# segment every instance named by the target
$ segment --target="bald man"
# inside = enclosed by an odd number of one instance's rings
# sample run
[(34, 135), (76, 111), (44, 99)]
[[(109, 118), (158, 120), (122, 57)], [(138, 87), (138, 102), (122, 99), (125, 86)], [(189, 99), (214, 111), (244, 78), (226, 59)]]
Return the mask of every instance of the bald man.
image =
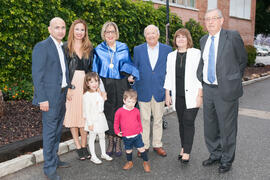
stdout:
[(62, 47), (62, 40), (66, 33), (66, 26), (64, 20), (58, 17), (56, 17), (51, 20), (48, 28), (50, 35), (47, 39), (36, 44), (33, 50), (32, 57), (32, 77), (34, 85), (34, 91), (33, 104), (39, 106), (42, 112), (43, 136), (44, 174), (51, 180), (59, 180), (60, 176), (56, 172), (57, 167), (68, 167), (68, 164), (59, 160), (58, 153), (60, 139), (63, 121), (66, 109), (65, 105), (67, 89), (69, 84), (69, 78), (67, 64)]

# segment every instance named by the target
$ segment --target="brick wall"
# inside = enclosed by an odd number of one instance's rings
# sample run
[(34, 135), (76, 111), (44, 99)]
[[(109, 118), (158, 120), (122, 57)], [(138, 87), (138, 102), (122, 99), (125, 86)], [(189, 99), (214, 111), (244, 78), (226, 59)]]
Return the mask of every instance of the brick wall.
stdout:
[[(245, 44), (249, 44), (253, 45), (255, 29), (255, 18), (256, 4), (256, 0), (251, 0), (251, 16), (250, 20), (232, 17), (229, 16), (230, 10), (230, 0), (224, 0), (222, 1), (218, 0), (218, 8), (222, 11), (224, 18), (225, 22), (224, 20), (223, 28), (228, 29), (235, 30), (239, 31), (240, 34), (243, 39)], [(190, 18), (192, 18), (197, 21), (203, 26), (205, 27), (204, 24), (204, 16), (207, 10), (208, 6), (208, 0), (197, 0), (196, 3), (196, 9), (188, 9), (180, 7), (177, 7), (171, 6), (170, 9), (171, 12), (175, 13), (182, 19), (183, 23), (187, 22)], [(159, 4), (155, 4), (154, 7), (158, 7), (162, 5)]]

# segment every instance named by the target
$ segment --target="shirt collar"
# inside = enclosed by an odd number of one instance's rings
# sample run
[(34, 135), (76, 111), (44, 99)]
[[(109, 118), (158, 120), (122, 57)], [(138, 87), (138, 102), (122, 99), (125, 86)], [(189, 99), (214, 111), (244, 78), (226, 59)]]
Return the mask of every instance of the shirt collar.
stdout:
[(159, 41), (157, 44), (153, 49), (149, 47), (151, 46), (148, 45), (148, 43), (145, 44), (147, 44), (147, 48), (150, 49), (154, 50), (159, 48)]
[(63, 44), (62, 40), (59, 44), (58, 42), (54, 37), (50, 35), (50, 36), (54, 42), (56, 46), (60, 46), (58, 45), (62, 46)]
[[(219, 37), (221, 30), (218, 32), (214, 35), (212, 35), (216, 38), (215, 39), (218, 37)], [(209, 34), (209, 38), (211, 38), (213, 36)]]
[(134, 109), (134, 106), (132, 109), (128, 109), (124, 104), (123, 107), (126, 111), (127, 110), (130, 111)]

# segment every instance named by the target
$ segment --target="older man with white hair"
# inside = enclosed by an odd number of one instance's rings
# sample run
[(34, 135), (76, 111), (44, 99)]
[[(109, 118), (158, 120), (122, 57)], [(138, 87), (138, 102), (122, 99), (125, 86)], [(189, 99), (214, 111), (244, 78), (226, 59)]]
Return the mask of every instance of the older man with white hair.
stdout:
[[(173, 50), (170, 46), (163, 44), (158, 41), (160, 36), (159, 29), (154, 25), (148, 25), (144, 30), (144, 35), (147, 42), (135, 47), (134, 48), (134, 64), (139, 71), (140, 75), (140, 80), (136, 80), (134, 87), (138, 94), (139, 107), (140, 107), (142, 125), (143, 129), (143, 133), (142, 135), (146, 150), (148, 151), (150, 146), (150, 123), (151, 111), (154, 119), (153, 122), (153, 136), (152, 145), (155, 152), (159, 155), (163, 157), (167, 155), (165, 150), (163, 149), (162, 138), (162, 119), (164, 107), (165, 94), (165, 90), (163, 87), (165, 79), (167, 55)], [(140, 154), (138, 151), (138, 157)]]

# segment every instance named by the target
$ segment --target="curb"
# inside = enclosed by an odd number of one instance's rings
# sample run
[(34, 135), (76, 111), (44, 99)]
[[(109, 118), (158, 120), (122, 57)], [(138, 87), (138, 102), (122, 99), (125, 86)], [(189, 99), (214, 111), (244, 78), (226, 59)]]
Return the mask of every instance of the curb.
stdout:
[[(39, 150), (34, 152), (30, 154), (23, 155), (11, 160), (0, 163), (0, 178), (18, 171), (20, 170), (36, 164), (40, 163), (44, 161), (43, 156), (43, 150), (41, 149)], [(72, 151), (76, 149), (73, 139), (66, 141), (59, 144), (59, 150), (58, 154), (61, 155)], [(270, 78), (270, 74), (266, 76), (247, 81), (242, 82), (243, 86), (244, 86)], [(175, 111), (171, 108), (165, 107), (164, 110), (164, 115), (167, 115)]]

